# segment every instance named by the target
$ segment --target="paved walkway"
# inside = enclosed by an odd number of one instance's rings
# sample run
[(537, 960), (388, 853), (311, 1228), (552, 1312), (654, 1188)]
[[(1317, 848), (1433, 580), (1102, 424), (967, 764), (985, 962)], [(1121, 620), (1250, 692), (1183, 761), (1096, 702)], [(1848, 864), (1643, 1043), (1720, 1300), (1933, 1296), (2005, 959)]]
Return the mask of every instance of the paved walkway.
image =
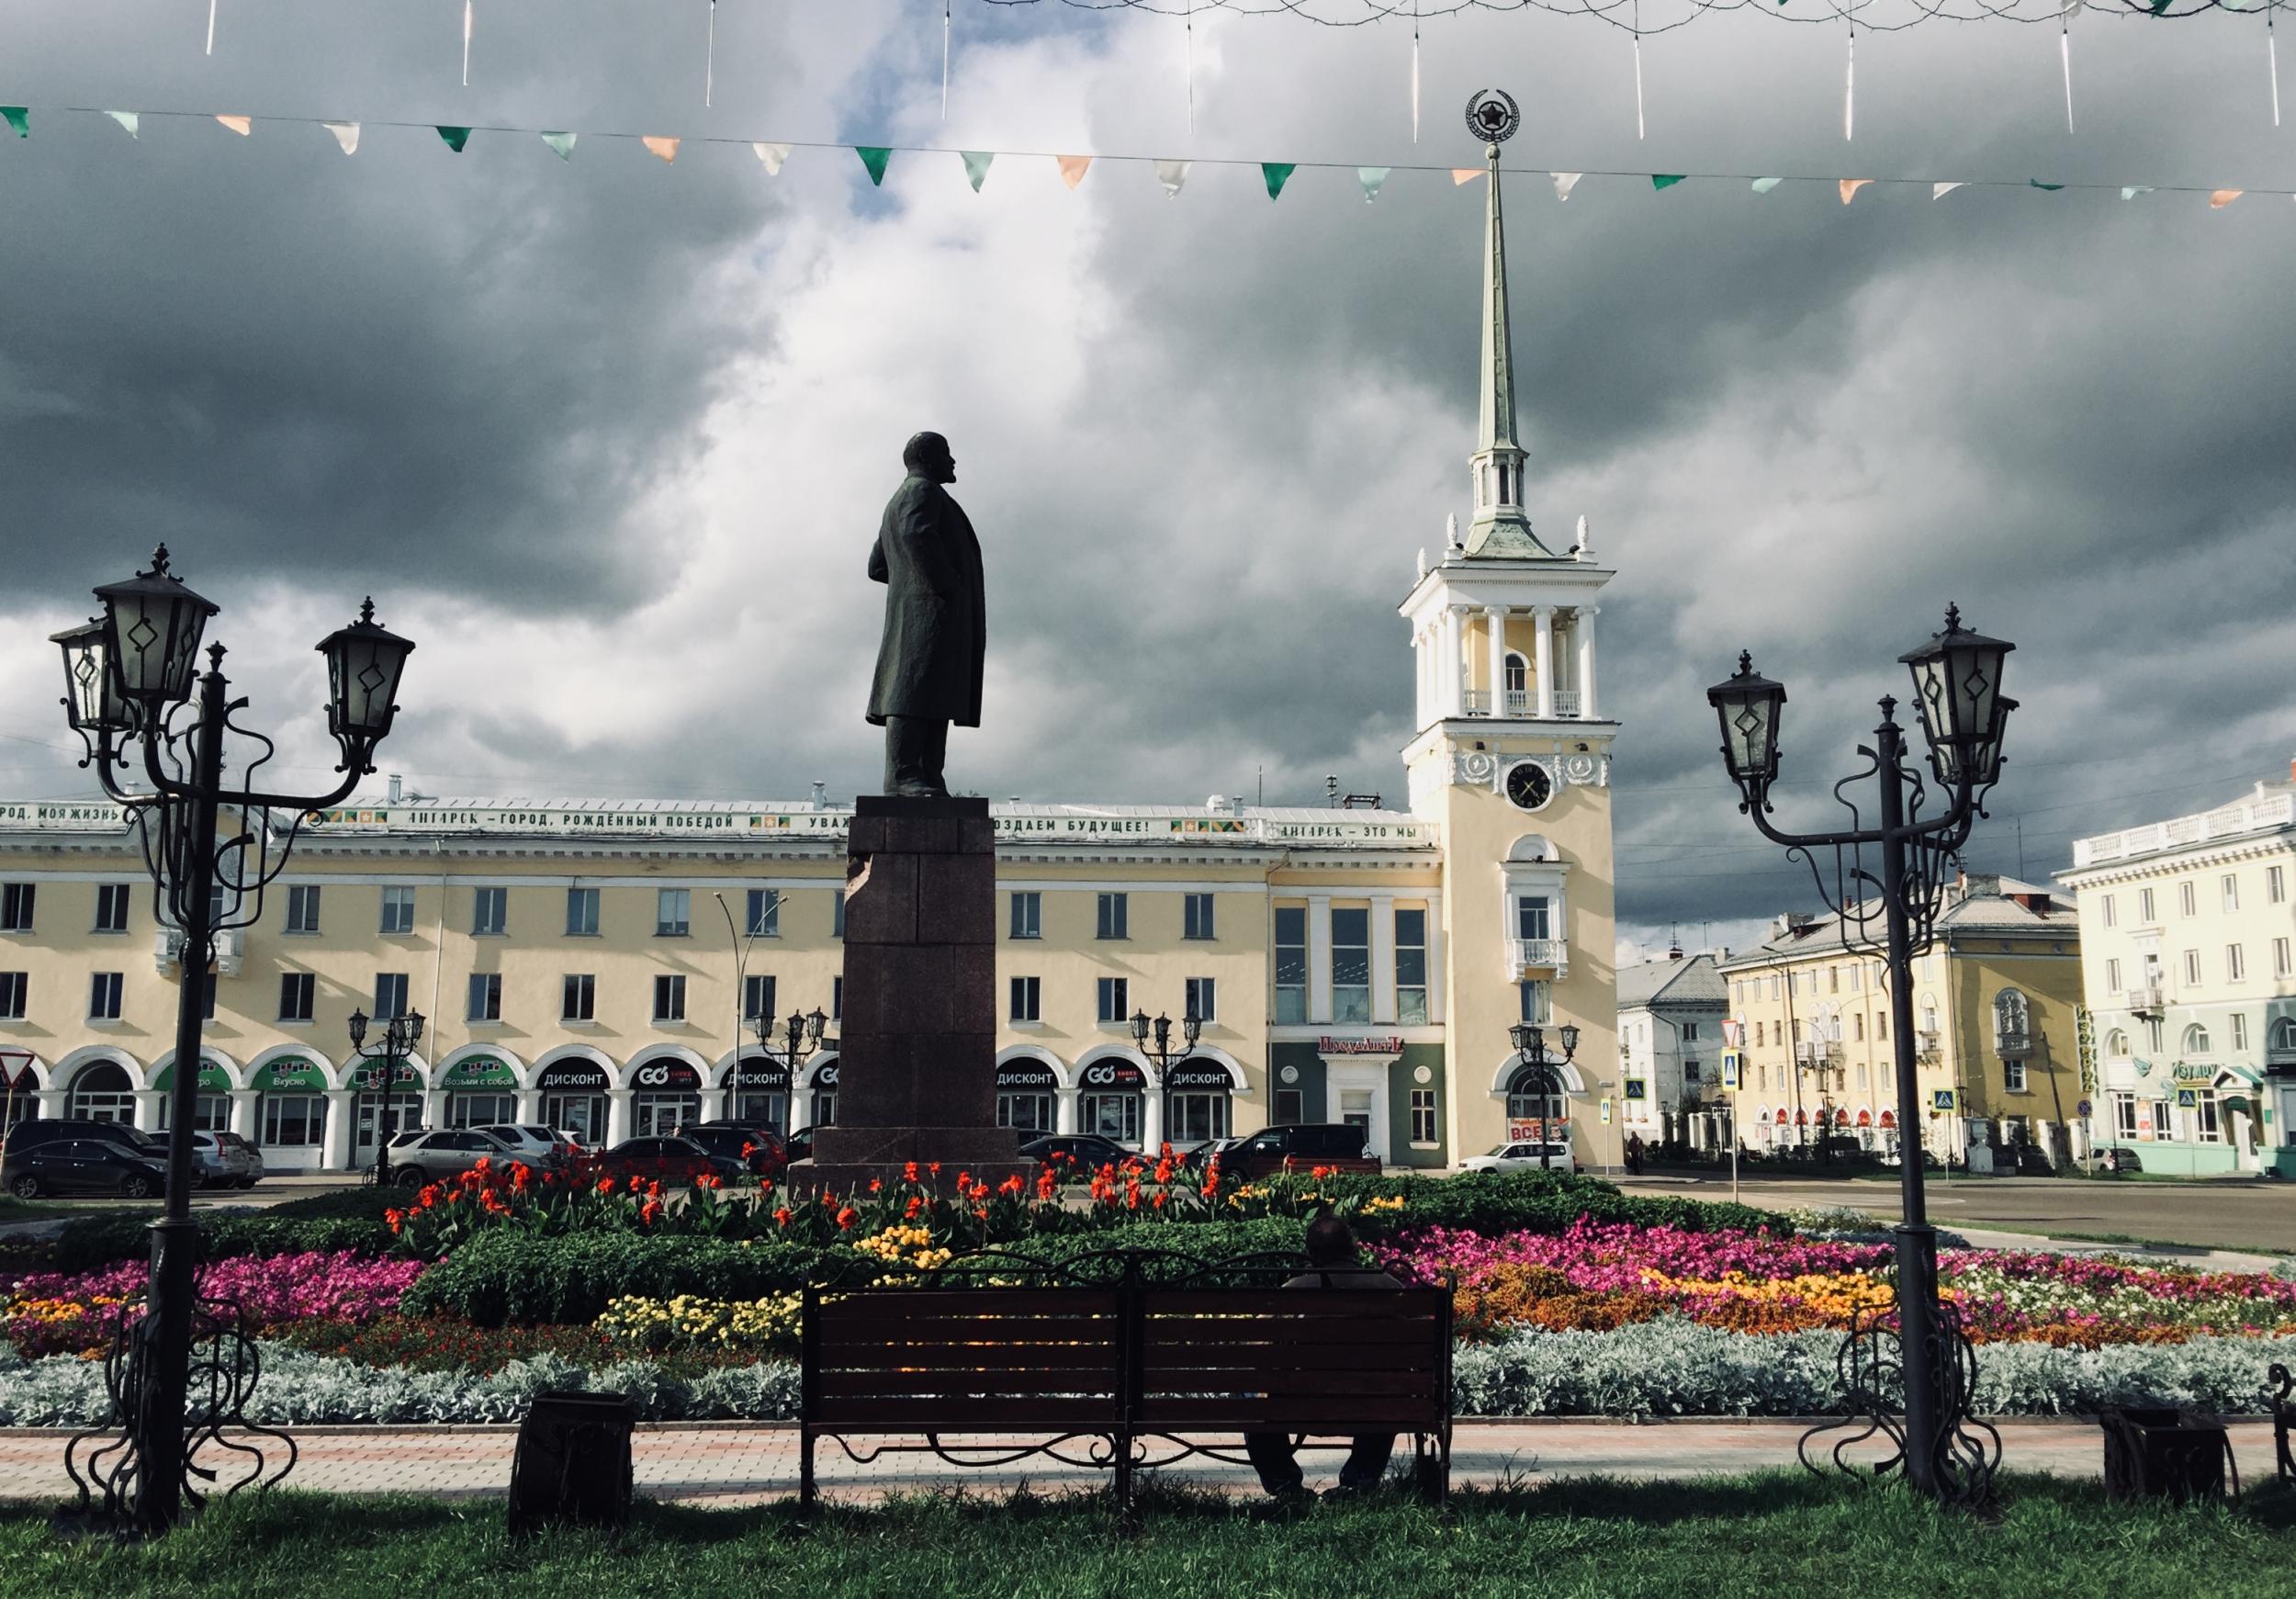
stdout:
[[(1588, 1421), (1460, 1422), (1454, 1438), (1454, 1485), (1482, 1487), (1576, 1476), (1689, 1478), (1794, 1465), (1803, 1423), (1768, 1421), (1695, 1420), (1638, 1424)], [(296, 1428), (300, 1458), (287, 1485), (309, 1491), (481, 1496), (505, 1492), (516, 1433), (511, 1427)], [(636, 1481), (644, 1496), (697, 1504), (748, 1505), (794, 1496), (799, 1470), (796, 1431), (788, 1424), (703, 1424), (642, 1426), (636, 1438)], [(1038, 1460), (994, 1469), (959, 1469), (928, 1455), (893, 1454), (866, 1466), (850, 1461), (833, 1442), (816, 1450), (821, 1491), (838, 1502), (868, 1502), (894, 1493), (955, 1490), (1002, 1493), (1024, 1483), (1049, 1492), (1103, 1486), (1106, 1474)], [(2013, 1421), (2001, 1424), (2005, 1469), (2093, 1479), (2101, 1471), (2101, 1436), (2093, 1423)], [(0, 1499), (45, 1500), (71, 1494), (62, 1463), (65, 1432), (0, 1429)], [(1249, 1469), (1196, 1458), (1158, 1476), (1234, 1494), (1256, 1492)], [(2273, 1452), (2268, 1422), (2234, 1424), (2232, 1438), (2245, 1481), (2269, 1477)], [(1318, 1452), (1307, 1458), (1311, 1485), (1328, 1483), (1339, 1462), (1337, 1452)]]

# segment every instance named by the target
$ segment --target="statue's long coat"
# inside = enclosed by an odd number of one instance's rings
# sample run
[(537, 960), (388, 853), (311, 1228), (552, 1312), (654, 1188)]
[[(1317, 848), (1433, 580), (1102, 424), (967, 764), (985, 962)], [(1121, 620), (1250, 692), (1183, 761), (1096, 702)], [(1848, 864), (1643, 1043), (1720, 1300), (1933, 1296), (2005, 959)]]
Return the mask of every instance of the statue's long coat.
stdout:
[(968, 517), (942, 486), (911, 474), (887, 504), (868, 568), (870, 579), (888, 584), (883, 638), (866, 715), (869, 723), (881, 725), (890, 716), (940, 717), (963, 727), (979, 726), (985, 642), (984, 572), (979, 545)]

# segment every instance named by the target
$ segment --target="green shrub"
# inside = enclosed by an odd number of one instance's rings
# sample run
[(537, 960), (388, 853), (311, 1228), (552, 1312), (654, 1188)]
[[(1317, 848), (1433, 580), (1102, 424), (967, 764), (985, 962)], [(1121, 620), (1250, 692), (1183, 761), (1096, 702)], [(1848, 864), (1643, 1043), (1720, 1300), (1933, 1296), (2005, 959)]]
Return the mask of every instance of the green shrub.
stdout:
[(1374, 1199), (1403, 1199), (1401, 1210), (1367, 1211), (1354, 1221), (1358, 1232), (1371, 1236), (1435, 1226), (1494, 1234), (1515, 1231), (1561, 1233), (1582, 1217), (1597, 1222), (1670, 1227), (1698, 1232), (1765, 1228), (1791, 1235), (1793, 1225), (1784, 1217), (1749, 1206), (1682, 1198), (1632, 1196), (1596, 1177), (1532, 1172), (1471, 1172), (1447, 1177), (1415, 1176), (1342, 1176), (1324, 1179), (1318, 1187), (1333, 1199), (1361, 1203)]
[[(379, 1217), (282, 1214), (287, 1205), (266, 1211), (203, 1212), (196, 1215), (204, 1259), (348, 1251), (377, 1257), (391, 1253), (392, 1234)], [(70, 1223), (55, 1240), (50, 1256), (52, 1269), (69, 1273), (88, 1270), (121, 1260), (148, 1257), (150, 1250), (149, 1213), (117, 1212), (81, 1217)]]
[(406, 1204), (406, 1194), (388, 1188), (364, 1185), (344, 1188), (321, 1190), (271, 1206), (263, 1214), (272, 1218), (304, 1220), (352, 1219), (382, 1222), (386, 1210)]
[(480, 1326), (592, 1322), (612, 1300), (627, 1294), (658, 1299), (688, 1294), (731, 1300), (754, 1299), (818, 1282), (866, 1281), (884, 1271), (884, 1264), (844, 1250), (801, 1244), (597, 1232), (535, 1239), (508, 1231), (480, 1233), (418, 1279), (400, 1303), (405, 1314), (451, 1314)]

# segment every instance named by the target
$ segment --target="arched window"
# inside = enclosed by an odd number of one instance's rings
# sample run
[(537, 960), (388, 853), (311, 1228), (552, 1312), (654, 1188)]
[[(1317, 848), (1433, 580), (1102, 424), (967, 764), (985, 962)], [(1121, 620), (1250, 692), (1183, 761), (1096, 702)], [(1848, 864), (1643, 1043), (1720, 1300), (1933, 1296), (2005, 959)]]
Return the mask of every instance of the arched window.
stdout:
[(1559, 1143), (1566, 1135), (1568, 1112), (1566, 1085), (1551, 1067), (1526, 1061), (1516, 1068), (1507, 1082), (1507, 1109), (1510, 1142), (1548, 1140)]
[(2030, 1006), (2026, 996), (2013, 988), (2006, 988), (1998, 993), (1994, 1001), (1997, 1050), (2005, 1056), (2018, 1056), (2031, 1049)]
[(126, 1069), (116, 1062), (97, 1061), (84, 1067), (73, 1079), (66, 1114), (71, 1118), (112, 1122), (133, 1122), (134, 1100), (131, 1083)]
[(2123, 1030), (2114, 1029), (2108, 1032), (2105, 1042), (2106, 1053), (2109, 1058), (2119, 1059), (2128, 1058), (2131, 1053), (2128, 1034)]
[(2211, 1053), (2211, 1040), (2207, 1029), (2196, 1023), (2187, 1027), (2182, 1036), (2181, 1051), (2185, 1055), (2205, 1055)]
[(1504, 658), (1503, 686), (1507, 698), (1507, 709), (1514, 711), (1523, 709), (1527, 704), (1528, 662), (1521, 654), (1510, 650)]
[(2268, 1048), (2274, 1051), (2296, 1051), (2296, 1017), (2282, 1017), (2273, 1023), (2268, 1037)]

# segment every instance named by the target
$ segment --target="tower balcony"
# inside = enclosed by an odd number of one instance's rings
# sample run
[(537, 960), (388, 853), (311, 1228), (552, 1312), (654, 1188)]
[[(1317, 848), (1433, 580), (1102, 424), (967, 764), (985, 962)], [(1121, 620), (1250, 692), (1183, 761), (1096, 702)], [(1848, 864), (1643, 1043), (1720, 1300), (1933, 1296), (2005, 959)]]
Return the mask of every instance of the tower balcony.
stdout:
[[(1537, 696), (1528, 690), (1507, 690), (1503, 693), (1503, 715), (1512, 719), (1540, 719)], [(1553, 696), (1553, 719), (1574, 720), (1581, 716), (1581, 695), (1575, 690), (1556, 690)], [(1491, 716), (1491, 692), (1484, 689), (1468, 689), (1463, 692), (1463, 711), (1467, 716)]]
[(1568, 975), (1568, 941), (1564, 938), (1535, 939), (1509, 938), (1504, 941), (1508, 981), (1515, 982), (1549, 975), (1559, 981)]

